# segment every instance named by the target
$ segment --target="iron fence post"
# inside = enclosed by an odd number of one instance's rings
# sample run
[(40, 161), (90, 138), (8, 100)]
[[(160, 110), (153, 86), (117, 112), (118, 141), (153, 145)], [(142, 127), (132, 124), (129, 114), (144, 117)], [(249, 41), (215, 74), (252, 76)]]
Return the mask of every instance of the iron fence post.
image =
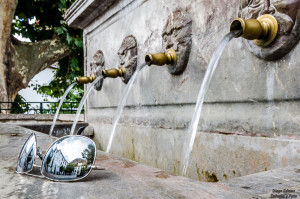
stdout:
[(43, 114), (43, 104), (44, 103), (40, 102), (40, 114)]

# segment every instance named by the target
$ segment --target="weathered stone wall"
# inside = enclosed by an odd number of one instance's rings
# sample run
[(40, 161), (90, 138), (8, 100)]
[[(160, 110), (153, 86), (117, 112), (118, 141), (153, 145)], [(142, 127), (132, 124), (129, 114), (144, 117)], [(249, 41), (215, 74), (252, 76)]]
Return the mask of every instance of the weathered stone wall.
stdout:
[[(130, 34), (136, 38), (138, 46), (137, 57), (138, 65), (143, 63), (145, 54), (163, 51), (162, 46), (162, 32), (168, 18), (176, 8), (184, 8), (190, 13), (192, 20), (192, 47), (187, 67), (183, 74), (175, 76), (169, 73), (166, 67), (160, 66), (145, 67), (141, 71), (131, 91), (117, 129), (111, 152), (143, 163), (171, 171), (180, 174), (184, 139), (192, 116), (196, 100), (204, 74), (212, 53), (224, 35), (228, 33), (230, 22), (238, 16), (239, 0), (211, 1), (191, 1), (124, 0), (115, 2), (109, 9), (104, 11), (84, 26), (85, 47), (85, 68), (87, 76), (91, 73), (90, 64), (92, 59), (97, 50), (102, 50), (105, 58), (105, 69), (119, 67), (119, 58), (117, 53), (124, 38)], [(300, 163), (299, 117), (300, 107), (299, 99), (300, 71), (299, 44), (289, 54), (277, 61), (268, 62), (260, 59), (250, 53), (243, 43), (241, 38), (231, 40), (221, 57), (218, 68), (215, 72), (206, 96), (195, 143), (188, 175), (193, 178), (208, 181), (223, 180), (234, 177)], [(119, 79), (105, 79), (101, 91), (92, 91), (87, 103), (86, 120), (95, 129), (95, 140), (98, 144), (98, 148), (105, 150), (107, 146), (112, 127), (112, 122), (116, 108), (126, 85)], [(76, 26), (76, 22), (70, 25)]]

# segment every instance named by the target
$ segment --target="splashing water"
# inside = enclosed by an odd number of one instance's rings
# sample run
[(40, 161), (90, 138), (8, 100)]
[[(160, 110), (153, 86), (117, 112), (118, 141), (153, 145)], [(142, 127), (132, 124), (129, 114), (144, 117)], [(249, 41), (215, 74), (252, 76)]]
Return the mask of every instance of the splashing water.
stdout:
[(200, 89), (197, 99), (196, 107), (195, 107), (191, 123), (190, 124), (187, 135), (189, 139), (186, 139), (186, 144), (185, 142), (184, 148), (187, 151), (182, 155), (184, 155), (183, 160), (183, 166), (182, 175), (186, 176), (188, 168), (190, 155), (191, 154), (196, 135), (198, 123), (199, 123), (200, 116), (204, 99), (207, 90), (209, 86), (209, 84), (216, 68), (217, 68), (219, 59), (223, 51), (229, 42), (235, 35), (237, 33), (231, 32), (224, 36), (216, 50), (214, 52), (212, 56), (207, 69), (203, 80)]
[(81, 100), (77, 110), (75, 118), (70, 132), (70, 135), (73, 135), (75, 130), (76, 125), (82, 109), (87, 98), (92, 89), (97, 82), (103, 78), (103, 76), (101, 75), (99, 76), (92, 82)]
[(134, 73), (130, 79), (130, 80), (127, 85), (122, 95), (122, 98), (118, 105), (118, 107), (114, 118), (113, 127), (111, 133), (111, 134), (108, 145), (106, 151), (108, 153), (110, 151), (111, 147), (115, 132), (116, 128), (117, 125), (121, 115), (126, 102), (130, 91), (135, 80), (138, 75), (139, 71), (145, 66), (147, 65), (145, 63), (138, 67)]
[(61, 98), (58, 106), (54, 117), (53, 120), (49, 133), (49, 136), (52, 137), (52, 133), (57, 119), (59, 113), (60, 107), (61, 107), (63, 102), (67, 95), (74, 86), (75, 86), (76, 82), (73, 83), (67, 88), (65, 92)]

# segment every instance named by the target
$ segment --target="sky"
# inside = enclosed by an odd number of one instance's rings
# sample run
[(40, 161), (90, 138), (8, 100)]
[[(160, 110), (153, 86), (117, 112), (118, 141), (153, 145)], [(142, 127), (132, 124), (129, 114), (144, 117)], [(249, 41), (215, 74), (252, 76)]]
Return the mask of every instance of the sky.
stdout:
[(77, 158), (82, 158), (82, 153), (88, 146), (88, 145), (93, 143), (92, 141), (86, 138), (77, 136), (74, 136), (70, 137), (64, 138), (64, 140), (58, 144), (57, 143), (57, 148), (60, 149), (67, 160), (69, 162), (70, 162)]
[[(35, 75), (34, 77), (29, 83), (29, 85), (33, 83), (34, 84), (38, 83), (39, 85), (48, 84), (53, 80), (54, 76), (53, 72), (54, 70), (55, 69), (48, 68)], [(42, 102), (45, 97), (41, 97), (43, 96), (39, 94), (32, 88), (27, 87), (27, 88), (20, 90), (19, 93), (27, 102)], [(47, 96), (47, 100), (50, 102), (57, 102), (58, 100), (59, 99), (48, 97)]]

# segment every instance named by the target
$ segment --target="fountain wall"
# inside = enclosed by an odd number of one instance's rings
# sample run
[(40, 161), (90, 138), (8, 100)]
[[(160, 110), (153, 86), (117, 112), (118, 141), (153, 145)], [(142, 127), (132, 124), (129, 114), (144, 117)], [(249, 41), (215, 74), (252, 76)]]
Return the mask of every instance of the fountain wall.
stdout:
[[(133, 86), (117, 128), (115, 138), (112, 144), (111, 153), (180, 174), (184, 138), (191, 120), (197, 97), (206, 68), (213, 52), (224, 35), (228, 33), (230, 22), (239, 15), (239, 0), (217, 1), (161, 1), (153, 0), (89, 1), (77, 0), (66, 13), (65, 18), (70, 25), (84, 30), (85, 75), (89, 75), (96, 70), (91, 65), (95, 54), (101, 50), (104, 58), (102, 65), (106, 69), (119, 67), (120, 63), (119, 51), (125, 38), (131, 35), (135, 37), (137, 45), (137, 65), (144, 63), (144, 54), (164, 51), (163, 31), (168, 19), (172, 18), (174, 11), (179, 10), (188, 14), (192, 22), (191, 31), (192, 42), (187, 65), (183, 73), (179, 75), (170, 74), (166, 66), (147, 66), (142, 69)], [(300, 56), (300, 45), (296, 44), (294, 48), (283, 57), (275, 61), (265, 61), (249, 51), (246, 42), (239, 38), (231, 41), (224, 51), (205, 98), (193, 151), (188, 175), (192, 178), (207, 181), (225, 180), (235, 177), (300, 163), (300, 113)], [(85, 121), (94, 129), (97, 149), (106, 150), (112, 127), (113, 118), (119, 101), (126, 84), (120, 79), (110, 79), (106, 78), (100, 91), (93, 89), (86, 103)]]

